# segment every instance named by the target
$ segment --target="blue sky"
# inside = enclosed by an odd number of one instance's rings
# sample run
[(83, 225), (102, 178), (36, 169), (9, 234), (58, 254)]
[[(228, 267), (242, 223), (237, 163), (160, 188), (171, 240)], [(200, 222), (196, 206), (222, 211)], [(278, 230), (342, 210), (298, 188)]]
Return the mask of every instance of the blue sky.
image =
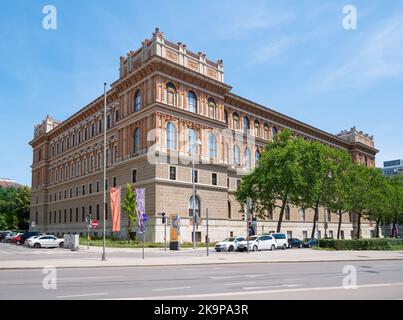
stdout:
[[(104, 81), (111, 83), (118, 77), (119, 56), (138, 48), (143, 39), (149, 38), (157, 25), (169, 40), (184, 42), (193, 52), (204, 51), (211, 60), (224, 59), (225, 81), (233, 87), (233, 92), (333, 134), (353, 126), (375, 136), (376, 147), (380, 150), (376, 161), (379, 167), (384, 160), (403, 158), (403, 2), (398, 0), (379, 1), (312, 1), (306, 0), (270, 1), (214, 1), (172, 0), (168, 1), (56, 0), (14, 0), (0, 3), (0, 80), (1, 136), (0, 177), (12, 178), (22, 183), (31, 184), (30, 167), (33, 154), (28, 144), (33, 134), (33, 127), (48, 114), (62, 121), (102, 93)], [(343, 6), (353, 4), (358, 11), (358, 29), (346, 31), (342, 26)], [(57, 30), (46, 30), (42, 28), (43, 8), (47, 3), (57, 7)]]

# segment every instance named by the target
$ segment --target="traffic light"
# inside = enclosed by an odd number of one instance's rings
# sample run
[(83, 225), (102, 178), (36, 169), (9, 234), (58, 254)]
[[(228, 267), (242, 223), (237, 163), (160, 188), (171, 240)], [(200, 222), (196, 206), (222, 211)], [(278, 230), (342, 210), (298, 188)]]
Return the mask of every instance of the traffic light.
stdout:
[(162, 213), (162, 224), (165, 224), (166, 222), (166, 214), (164, 213)]
[(242, 214), (242, 220), (245, 221), (245, 214)]

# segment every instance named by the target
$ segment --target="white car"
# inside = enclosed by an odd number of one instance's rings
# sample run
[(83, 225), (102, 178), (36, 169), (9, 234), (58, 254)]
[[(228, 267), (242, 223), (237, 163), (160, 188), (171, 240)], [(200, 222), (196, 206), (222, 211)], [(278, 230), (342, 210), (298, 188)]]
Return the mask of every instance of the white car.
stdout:
[(285, 250), (285, 249), (289, 248), (288, 238), (287, 234), (283, 233), (270, 233), (269, 235), (273, 236), (276, 240), (277, 244), (277, 248)]
[[(251, 236), (249, 239), (249, 251), (271, 250), (275, 250), (277, 248), (277, 244), (276, 240), (273, 236), (269, 235), (261, 235), (259, 236)], [(238, 249), (240, 251), (246, 251), (247, 249), (247, 241), (245, 240), (239, 244)]]
[(44, 247), (45, 248), (63, 247), (64, 243), (64, 239), (59, 239), (52, 235), (44, 235), (40, 236), (32, 237), (27, 240), (28, 244), (29, 247), (40, 248)]
[(218, 252), (222, 251), (226, 251), (230, 252), (235, 251), (238, 249), (238, 244), (245, 239), (242, 237), (229, 237), (231, 238), (227, 238), (222, 241), (215, 244), (215, 250)]

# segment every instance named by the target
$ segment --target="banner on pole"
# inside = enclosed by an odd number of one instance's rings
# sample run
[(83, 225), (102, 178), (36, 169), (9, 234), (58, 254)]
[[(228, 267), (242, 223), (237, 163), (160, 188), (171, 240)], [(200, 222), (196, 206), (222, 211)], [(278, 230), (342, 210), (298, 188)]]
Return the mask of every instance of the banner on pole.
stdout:
[(140, 233), (144, 232), (145, 228), (145, 221), (147, 220), (144, 220), (145, 214), (145, 189), (142, 189), (138, 188), (140, 189), (135, 189), (136, 195), (136, 212), (137, 218), (138, 230)]
[(120, 220), (121, 220), (120, 215), (121, 217), (121, 188), (119, 187), (117, 188), (111, 188), (110, 191), (110, 200), (112, 216), (112, 232), (119, 232), (121, 223)]
[(170, 216), (170, 237), (171, 241), (179, 241), (180, 231), (180, 216), (178, 215), (174, 215)]

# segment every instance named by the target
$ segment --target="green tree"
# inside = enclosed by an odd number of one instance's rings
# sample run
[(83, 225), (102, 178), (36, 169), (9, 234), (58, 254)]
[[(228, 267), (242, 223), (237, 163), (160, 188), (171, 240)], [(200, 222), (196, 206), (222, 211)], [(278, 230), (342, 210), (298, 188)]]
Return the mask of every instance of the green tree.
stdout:
[[(395, 176), (387, 179), (387, 183), (389, 187), (388, 209), (387, 211), (388, 213), (386, 217), (387, 221), (393, 225), (392, 230), (396, 230), (397, 224), (403, 224), (403, 176), (399, 175), (400, 176)], [(391, 236), (396, 236), (396, 234), (392, 234)]]
[(297, 200), (297, 204), (305, 208), (312, 208), (314, 211), (313, 225), (311, 235), (313, 239), (316, 233), (317, 223), (319, 216), (319, 208), (323, 206), (328, 208), (330, 203), (327, 195), (334, 189), (334, 185), (339, 171), (338, 167), (345, 157), (344, 151), (325, 145), (315, 141), (316, 142), (306, 142), (303, 150), (304, 154), (302, 158), (302, 171), (303, 187)]
[(276, 208), (280, 208), (280, 212), (277, 227), (277, 232), (280, 232), (286, 205), (294, 200), (301, 190), (302, 185), (300, 159), (303, 154), (303, 148), (305, 141), (298, 137), (293, 137), (290, 130), (284, 128), (276, 137), (274, 142), (267, 144), (259, 159), (258, 166), (249, 174), (243, 177), (240, 187), (236, 193), (236, 198), (243, 204), (249, 196), (252, 201), (252, 210), (257, 213), (257, 217), (266, 218), (268, 213), (272, 213)]
[(134, 227), (135, 226), (137, 221), (136, 204), (136, 193), (133, 189), (131, 185), (132, 184), (127, 184), (127, 188), (125, 197), (123, 205), (123, 209), (128, 215), (127, 236), (129, 243), (131, 238), (130, 235), (131, 225), (132, 223)]

